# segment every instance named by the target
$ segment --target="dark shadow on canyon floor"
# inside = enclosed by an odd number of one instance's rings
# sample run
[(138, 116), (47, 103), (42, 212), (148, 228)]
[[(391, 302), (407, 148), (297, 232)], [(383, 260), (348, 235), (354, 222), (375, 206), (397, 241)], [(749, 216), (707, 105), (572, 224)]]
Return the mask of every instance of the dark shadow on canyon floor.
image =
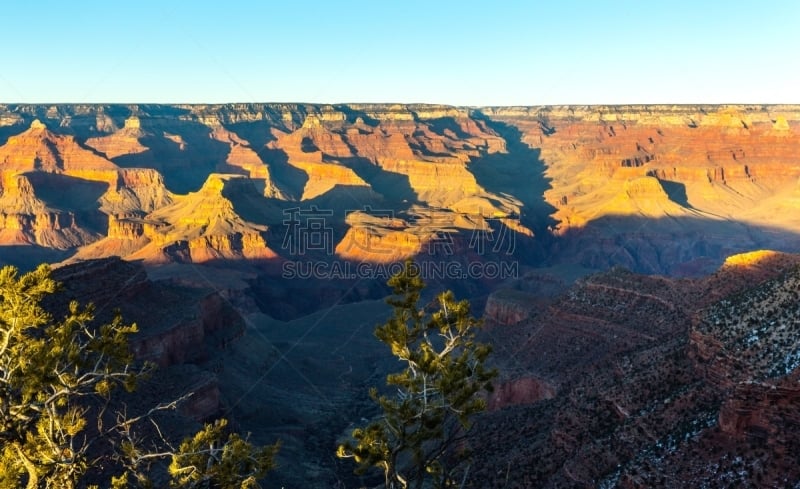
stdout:
[[(314, 474), (314, 485), (334, 488), (337, 481), (348, 480), (348, 488), (365, 482), (351, 475), (352, 466), (333, 457), (336, 441), (375, 410), (367, 395), (368, 386), (383, 384), (383, 376), (397, 366), (387, 349), (372, 336), (373, 327), (385, 320), (388, 310), (382, 299), (387, 293), (385, 275), (349, 280), (331, 279), (282, 278), (280, 266), (267, 272), (269, 262), (258, 263), (217, 261), (206, 265), (187, 265), (184, 280), (199, 280), (198, 267), (205, 274), (199, 285), (217, 291), (246, 323), (243, 338), (226, 338), (223, 347), (209, 347), (208, 360), (200, 360), (197, 368), (214, 370), (228, 415), (259, 444), (282, 439), (281, 466), (269, 477), (275, 487), (308, 485), (305, 470), (297, 469), (302, 460)], [(749, 226), (740, 222), (694, 218), (649, 219), (611, 215), (552, 239), (552, 262), (601, 269), (619, 265), (643, 272), (690, 275), (714, 270), (730, 254), (762, 248), (800, 252), (800, 234), (766, 226)], [(429, 294), (447, 288), (456, 289), (458, 297), (476, 300), (501, 284), (497, 281), (436, 278), (427, 281)], [(506, 426), (517, 412), (532, 416), (543, 408), (541, 420), (554, 420), (553, 403), (545, 407), (512, 408), (506, 414), (487, 417), (492, 426)], [(435, 256), (419, 255), (418, 260), (448, 261), (496, 260), (492, 255), (455, 254)], [(220, 277), (232, 270), (256, 276), (249, 282), (229, 290)], [(531, 436), (544, 436), (548, 427), (537, 420), (525, 425)], [(569, 350), (579, 344), (552, 333), (553, 345)], [(21, 247), (0, 247), (0, 263), (9, 261), (7, 252), (19, 252)], [(521, 262), (519, 273), (536, 272), (536, 262)], [(149, 316), (138, 318), (131, 316), (125, 320), (147, 323), (157, 320)], [(334, 192), (327, 197), (339, 201), (343, 197)], [(619, 313), (629, 318), (634, 316), (627, 310)], [(313, 259), (324, 260), (324, 255), (315, 255)], [(585, 327), (591, 333), (594, 322)], [(25, 260), (35, 257), (28, 253)]]
[(689, 203), (685, 184), (678, 182), (666, 180), (659, 180), (660, 183), (670, 199), (680, 205), (689, 209), (693, 209), (693, 206)]
[(532, 148), (522, 141), (522, 133), (514, 126), (490, 119), (478, 111), (473, 111), (473, 117), (482, 121), (491, 129), (506, 140), (506, 153), (493, 153), (472, 160), (467, 167), (475, 176), (479, 185), (491, 192), (503, 195), (507, 194), (520, 200), (523, 205), (521, 223), (527, 226), (543, 239), (548, 235), (548, 229), (557, 223), (551, 216), (557, 209), (544, 200), (544, 192), (551, 188), (550, 181), (545, 175), (546, 166), (540, 157), (540, 150)]
[(257, 153), (263, 162), (268, 166), (272, 180), (277, 187), (286, 194), (288, 198), (299, 201), (303, 194), (304, 189), (309, 179), (308, 174), (302, 170), (293, 166), (288, 163), (288, 156), (284, 150), (265, 147), (262, 147)]
[(195, 122), (164, 118), (146, 118), (141, 121), (141, 128), (146, 134), (139, 141), (150, 150), (140, 153), (116, 157), (112, 161), (121, 167), (132, 168), (139, 167), (155, 169), (162, 174), (166, 187), (175, 193), (182, 194), (198, 190), (206, 180), (208, 175), (224, 165), (230, 146), (210, 137), (212, 131), (208, 126)]

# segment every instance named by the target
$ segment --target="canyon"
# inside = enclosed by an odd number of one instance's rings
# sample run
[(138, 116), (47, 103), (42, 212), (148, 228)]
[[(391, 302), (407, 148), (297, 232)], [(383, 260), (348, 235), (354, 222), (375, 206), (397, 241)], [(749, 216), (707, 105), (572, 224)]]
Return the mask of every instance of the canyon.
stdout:
[(360, 419), (376, 415), (366, 392), (397, 365), (371, 333), (388, 316), (386, 283), (393, 266), (411, 257), (427, 271), (428, 295), (449, 287), (485, 319), (481, 339), (494, 345), (493, 364), (501, 373), (476, 428), (470, 487), (610, 487), (788, 485), (800, 479), (792, 454), (799, 450), (797, 291), (800, 244), (800, 106), (578, 106), (465, 108), (433, 105), (348, 104), (92, 105), (0, 105), (0, 264), (26, 269), (48, 261), (65, 290), (47, 307), (58, 311), (71, 299), (94, 303), (102, 320), (117, 310), (141, 328), (131, 347), (136, 357), (159, 365), (159, 376), (142, 394), (158, 398), (166, 384), (175, 392), (194, 392), (180, 412), (193, 423), (224, 415), (262, 444), (281, 439), (280, 466), (267, 482), (277, 487), (364, 486), (377, 481), (352, 475), (352, 467), (333, 458), (335, 444)]
[[(500, 237), (513, 236), (514, 258), (527, 267), (576, 266), (592, 272), (620, 264), (636, 271), (694, 277), (714, 270), (731, 254), (763, 248), (797, 252), (800, 158), (797, 152), (800, 108), (792, 106), (643, 106), (462, 108), (426, 105), (347, 105), (237, 104), (180, 106), (110, 105), (0, 105), (0, 262), (28, 266), (41, 256), (67, 262), (113, 255), (150, 264), (197, 263), (242, 259), (276, 263), (298, 259), (299, 250), (319, 259), (388, 263), (415, 256), (448, 253), (466, 260), (498, 252)], [(326, 242), (306, 246), (312, 234)]]

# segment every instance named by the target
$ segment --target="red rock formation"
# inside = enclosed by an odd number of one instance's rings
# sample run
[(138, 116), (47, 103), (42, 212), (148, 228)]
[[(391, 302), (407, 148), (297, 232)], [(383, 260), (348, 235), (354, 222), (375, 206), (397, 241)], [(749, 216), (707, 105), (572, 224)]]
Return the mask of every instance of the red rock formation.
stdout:
[(736, 439), (757, 442), (785, 452), (788, 445), (796, 445), (800, 426), (800, 410), (796, 409), (800, 401), (800, 389), (792, 383), (777, 384), (773, 383), (748, 382), (737, 385), (723, 404), (719, 416), (719, 426), (722, 432)]
[[(232, 304), (236, 292), (227, 290), (221, 280), (211, 285), (208, 281), (183, 282), (179, 285), (164, 280), (152, 281), (141, 264), (123, 261), (116, 257), (82, 262), (55, 268), (52, 276), (64, 285), (62, 291), (46, 298), (44, 308), (58, 315), (72, 299), (84, 304), (92, 303), (96, 305), (97, 321), (109, 321), (116, 310), (120, 310), (124, 321), (137, 323), (139, 332), (132, 336), (130, 346), (135, 358), (152, 362), (159, 366), (149, 379), (143, 380), (136, 394), (146, 399), (171, 400), (188, 395), (178, 406), (179, 413), (196, 421), (204, 421), (218, 415), (223, 397), (217, 377), (203, 362), (218, 356), (220, 350), (244, 335), (244, 321)], [(209, 290), (212, 285), (218, 290)]]
[(136, 338), (131, 343), (131, 349), (136, 358), (151, 362), (162, 367), (170, 365), (183, 363), (190, 360), (197, 360), (198, 349), (202, 349), (204, 334), (202, 320), (200, 318), (182, 320), (159, 332)]
[(317, 116), (309, 115), (300, 129), (291, 133), (282, 135), (274, 142), (269, 144), (270, 148), (278, 149), (284, 151), (288, 157), (288, 163), (306, 173), (309, 178), (303, 190), (302, 199), (310, 199), (323, 194), (337, 185), (358, 186), (368, 187), (368, 184), (351, 169), (332, 160), (354, 156), (340, 134), (327, 130)]
[(218, 379), (212, 375), (208, 375), (188, 387), (192, 395), (179, 406), (180, 413), (199, 422), (204, 422), (219, 414), (221, 407), (221, 397)]
[(532, 312), (538, 309), (540, 300), (537, 295), (509, 289), (501, 289), (491, 293), (485, 306), (484, 317), (493, 323), (506, 326), (518, 323), (528, 318)]
[[(255, 191), (249, 181), (240, 176), (210, 175), (202, 190), (176, 200), (173, 204), (163, 207), (147, 216), (143, 223), (143, 233), (151, 243), (130, 256), (134, 258), (143, 258), (149, 261), (160, 261), (174, 259), (201, 262), (224, 258), (262, 259), (276, 257), (275, 253), (268, 247), (263, 234), (268, 229), (265, 225), (246, 221), (236, 214), (233, 203), (224, 193), (243, 192), (242, 198), (252, 198)], [(261, 217), (268, 220), (277, 218), (266, 212)]]
[(73, 212), (52, 208), (35, 195), (34, 188), (28, 176), (0, 170), (0, 243), (7, 245), (35, 245), (58, 249), (69, 249), (95, 241), (99, 236), (94, 232), (79, 225)]
[(58, 135), (47, 129), (46, 125), (38, 120), (34, 120), (29, 129), (20, 134), (10, 137), (6, 143), (0, 149), (0, 169), (7, 171), (11, 170), (19, 172), (34, 171), (62, 172), (66, 174), (91, 180), (108, 181), (111, 176), (116, 174), (117, 167), (111, 162), (81, 147), (72, 136)]
[[(4, 204), (0, 226), (0, 235), (4, 244), (33, 244), (44, 247), (63, 249), (76, 248), (96, 241), (100, 237), (90, 219), (82, 223), (76, 216), (91, 209), (92, 203), (85, 203), (80, 185), (94, 192), (91, 182), (107, 186), (108, 191), (104, 197), (106, 206), (123, 210), (145, 209), (164, 204), (164, 188), (153, 184), (156, 178), (150, 177), (144, 186), (134, 184), (128, 177), (133, 171), (125, 171), (122, 175), (113, 163), (80, 146), (74, 137), (55, 134), (38, 120), (34, 120), (28, 130), (10, 138), (0, 149), (0, 200)], [(74, 190), (61, 187), (71, 185), (78, 187)], [(62, 175), (69, 178), (60, 179), (51, 175)], [(147, 199), (148, 194), (155, 196)]]
[(487, 112), (490, 116), (516, 125), (523, 130), (525, 142), (541, 150), (553, 188), (545, 194), (548, 202), (557, 207), (556, 218), (564, 223), (584, 223), (585, 213), (615, 193), (629, 179), (650, 175), (684, 187), (679, 191), (685, 195), (671, 197), (686, 208), (741, 219), (743, 208), (753, 221), (769, 217), (769, 209), (758, 209), (759, 201), (768, 195), (784, 192), (787, 182), (793, 184), (800, 175), (800, 163), (790, 135), (796, 130), (789, 121), (798, 118), (791, 108), (733, 107), (557, 107), (517, 111), (500, 109)]
[(114, 309), (119, 309), (126, 321), (137, 323), (140, 332), (132, 337), (131, 350), (138, 359), (150, 361), (162, 367), (166, 367), (205, 359), (207, 355), (207, 341), (209, 334), (231, 339), (243, 334), (243, 323), (237, 313), (230, 308), (228, 301), (222, 298), (219, 291), (209, 291), (207, 282), (200, 288), (173, 287), (162, 282), (151, 282), (141, 264), (123, 261), (118, 258), (107, 258), (76, 263), (54, 269), (53, 277), (64, 285), (64, 292), (48, 299), (47, 306), (51, 311), (63, 308), (69, 300), (77, 300), (82, 304), (94, 303), (104, 306), (99, 311), (99, 320), (108, 320)]
[[(307, 206), (308, 199), (333, 209), (388, 209), (409, 225), (405, 230), (351, 225), (339, 214), (335, 220), (338, 257), (357, 260), (379, 259), (368, 254), (346, 253), (348, 243), (376, 240), (376, 247), (397, 248), (392, 257), (402, 258), (424, 247), (425, 232), (408, 213), (415, 205), (451, 218), (437, 230), (481, 231), (502, 225), (513, 231), (530, 265), (537, 266), (545, 259), (552, 264), (601, 269), (618, 263), (644, 272), (697, 275), (715, 269), (728, 254), (765, 246), (792, 251), (797, 248), (795, 235), (800, 228), (800, 162), (796, 145), (800, 111), (791, 106), (674, 106), (554, 107), (465, 109), (419, 105), (358, 105), (239, 104), (231, 105), (157, 106), (1, 106), (0, 123), (28, 129), (10, 137), (0, 150), (0, 181), (12, 174), (49, 172), (74, 178), (69, 185), (100, 181), (109, 188), (96, 202), (81, 201), (80, 210), (35, 192), (51, 216), (5, 211), (3, 241), (73, 249), (77, 256), (93, 256), (114, 250), (130, 255), (138, 244), (119, 242), (77, 252), (106, 232), (105, 220), (98, 212), (126, 219), (160, 213), (178, 203), (172, 192), (197, 190), (211, 172), (236, 173), (250, 180), (259, 193), (284, 209)], [(174, 255), (186, 260), (244, 256), (239, 247), (259, 248), (255, 234), (246, 245), (227, 238), (197, 239), (188, 233), (186, 238), (168, 239)], [(37, 241), (35, 232), (17, 230), (55, 225), (71, 230), (71, 214), (79, 230)], [(159, 233), (175, 223), (142, 222), (148, 239), (159, 242)], [(138, 164), (148, 169), (118, 168), (102, 154), (122, 164)], [(160, 244), (145, 252), (169, 260)], [(272, 233), (281, 235), (280, 220), (270, 219)], [(230, 250), (216, 254), (216, 247)]]
[(529, 405), (537, 402), (555, 397), (556, 391), (554, 387), (548, 383), (540, 379), (533, 377), (524, 377), (505, 382), (499, 382), (490, 396), (488, 403), (488, 410), (495, 410), (517, 405)]
[(153, 169), (120, 169), (115, 184), (110, 186), (108, 191), (100, 198), (101, 209), (108, 214), (125, 214), (134, 213), (145, 214), (170, 204), (173, 200), (173, 194), (166, 189), (162, 176)]
[(140, 143), (140, 139), (148, 135), (140, 128), (140, 121), (138, 117), (133, 116), (125, 120), (124, 127), (118, 131), (106, 136), (96, 137), (87, 139), (86, 145), (104, 154), (106, 158), (113, 159), (121, 156), (141, 153), (149, 149)]

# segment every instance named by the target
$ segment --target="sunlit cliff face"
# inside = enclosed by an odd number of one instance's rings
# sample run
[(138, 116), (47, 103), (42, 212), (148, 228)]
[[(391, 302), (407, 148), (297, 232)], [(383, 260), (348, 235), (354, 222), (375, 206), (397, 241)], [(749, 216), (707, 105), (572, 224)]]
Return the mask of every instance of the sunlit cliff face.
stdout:
[[(145, 260), (296, 259), (288, 244), (293, 227), (311, 223), (293, 218), (314, 219), (327, 242), (315, 257), (384, 263), (422, 254), (444, 239), (452, 255), (487, 260), (485, 252), (473, 248), (477, 239), (498, 241), (503, 234), (514, 236), (517, 258), (535, 266), (544, 261), (598, 268), (617, 263), (645, 271), (672, 273), (675, 265), (700, 259), (721, 260), (731, 253), (759, 248), (790, 248), (792, 234), (800, 229), (800, 139), (800, 108), (789, 106), (668, 106), (556, 107), (464, 109), (441, 106), (373, 105), (327, 106), (277, 104), (212, 106), (17, 106), (0, 108), (0, 197), (4, 243), (56, 247), (85, 258), (115, 252)], [(650, 250), (666, 248), (663, 258)]]
[[(526, 115), (498, 113), (499, 119), (518, 123), (523, 129), (525, 142), (541, 149), (551, 187), (545, 194), (547, 201), (559, 209), (555, 216), (564, 227), (573, 222), (581, 223), (600, 214), (703, 214), (707, 216), (756, 222), (790, 217), (774, 215), (776, 209), (797, 203), (797, 181), (800, 176), (800, 160), (796, 148), (797, 114), (791, 114), (788, 109), (760, 110), (756, 108), (680, 107), (628, 107), (569, 110), (565, 108), (539, 112), (537, 121)], [(642, 177), (653, 177), (658, 181), (645, 184), (631, 184)]]

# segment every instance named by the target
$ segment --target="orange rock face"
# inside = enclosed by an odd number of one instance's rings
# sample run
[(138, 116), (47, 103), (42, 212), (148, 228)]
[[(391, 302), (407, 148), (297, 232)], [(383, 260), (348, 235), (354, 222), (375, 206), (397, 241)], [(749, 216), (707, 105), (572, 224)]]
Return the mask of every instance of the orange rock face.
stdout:
[[(598, 205), (605, 206), (604, 213), (636, 214), (642, 212), (628, 200), (616, 198), (628, 181), (648, 176), (657, 178), (665, 188), (665, 195), (647, 200), (672, 201), (682, 207), (681, 213), (697, 212), (706, 216), (759, 222), (776, 219), (773, 213), (776, 202), (764, 202), (775, 197), (778, 201), (795, 191), (800, 173), (800, 159), (796, 150), (796, 136), (800, 126), (800, 118), (793, 107), (684, 107), (556, 107), (518, 112), (500, 109), (491, 114), (499, 119), (519, 126), (527, 143), (541, 149), (551, 187), (545, 194), (547, 201), (558, 209), (554, 217), (561, 222), (559, 229), (586, 223)], [(677, 210), (663, 209), (660, 213), (674, 216)]]
[[(647, 273), (697, 274), (714, 270), (729, 254), (760, 248), (796, 251), (800, 226), (800, 154), (797, 134), (800, 129), (800, 108), (789, 106), (687, 106), (551, 107), (466, 109), (428, 105), (345, 105), (242, 104), (178, 106), (0, 107), (0, 119), (10, 135), (0, 146), (0, 200), (3, 204), (2, 242), (73, 250), (76, 257), (118, 252), (126, 256), (158, 256), (160, 260), (201, 260), (258, 257), (298, 258), (284, 246), (292, 225), (286, 218), (293, 208), (327, 211), (324, 229), (334, 241), (327, 256), (346, 260), (388, 262), (414, 256), (443, 235), (460, 236), (465, 251), (479, 234), (489, 241), (509, 232), (517, 259), (534, 266), (552, 264), (597, 269), (619, 264)], [(228, 177), (212, 197), (207, 191), (211, 174), (237, 175), (250, 183), (246, 192)], [(392, 216), (394, 224), (352, 217), (357, 210), (364, 216)], [(487, 259), (484, 251), (472, 251), (480, 259)], [(80, 251), (101, 238), (102, 244)]]
[(121, 156), (141, 153), (149, 149), (140, 142), (140, 138), (148, 135), (141, 129), (138, 117), (132, 116), (126, 120), (123, 128), (109, 135), (100, 137), (90, 138), (86, 141), (86, 145), (104, 154), (107, 158), (112, 159)]
[(719, 416), (719, 426), (723, 432), (737, 439), (753, 440), (783, 451), (786, 450), (787, 438), (797, 438), (791, 427), (800, 425), (800, 412), (795, 408), (800, 400), (800, 389), (790, 383), (783, 385), (748, 383), (737, 385), (730, 397), (722, 406)]
[(268, 248), (262, 233), (268, 230), (266, 226), (244, 220), (234, 212), (234, 204), (225, 194), (230, 187), (244, 187), (241, 191), (246, 198), (248, 190), (252, 195), (256, 192), (250, 181), (240, 176), (211, 174), (201, 190), (178, 199), (173, 203), (149, 214), (142, 221), (142, 234), (149, 240), (149, 244), (134, 255), (147, 261), (162, 261), (166, 259), (164, 252), (180, 261), (204, 262), (219, 259), (265, 259), (277, 256)]
[(14, 170), (20, 172), (38, 170), (53, 172), (59, 171), (68, 172), (93, 172), (105, 170), (115, 170), (116, 166), (111, 162), (80, 147), (73, 137), (57, 135), (47, 129), (45, 124), (36, 119), (31, 124), (29, 129), (18, 135), (10, 137), (4, 146), (0, 148), (0, 163), (4, 170)]

